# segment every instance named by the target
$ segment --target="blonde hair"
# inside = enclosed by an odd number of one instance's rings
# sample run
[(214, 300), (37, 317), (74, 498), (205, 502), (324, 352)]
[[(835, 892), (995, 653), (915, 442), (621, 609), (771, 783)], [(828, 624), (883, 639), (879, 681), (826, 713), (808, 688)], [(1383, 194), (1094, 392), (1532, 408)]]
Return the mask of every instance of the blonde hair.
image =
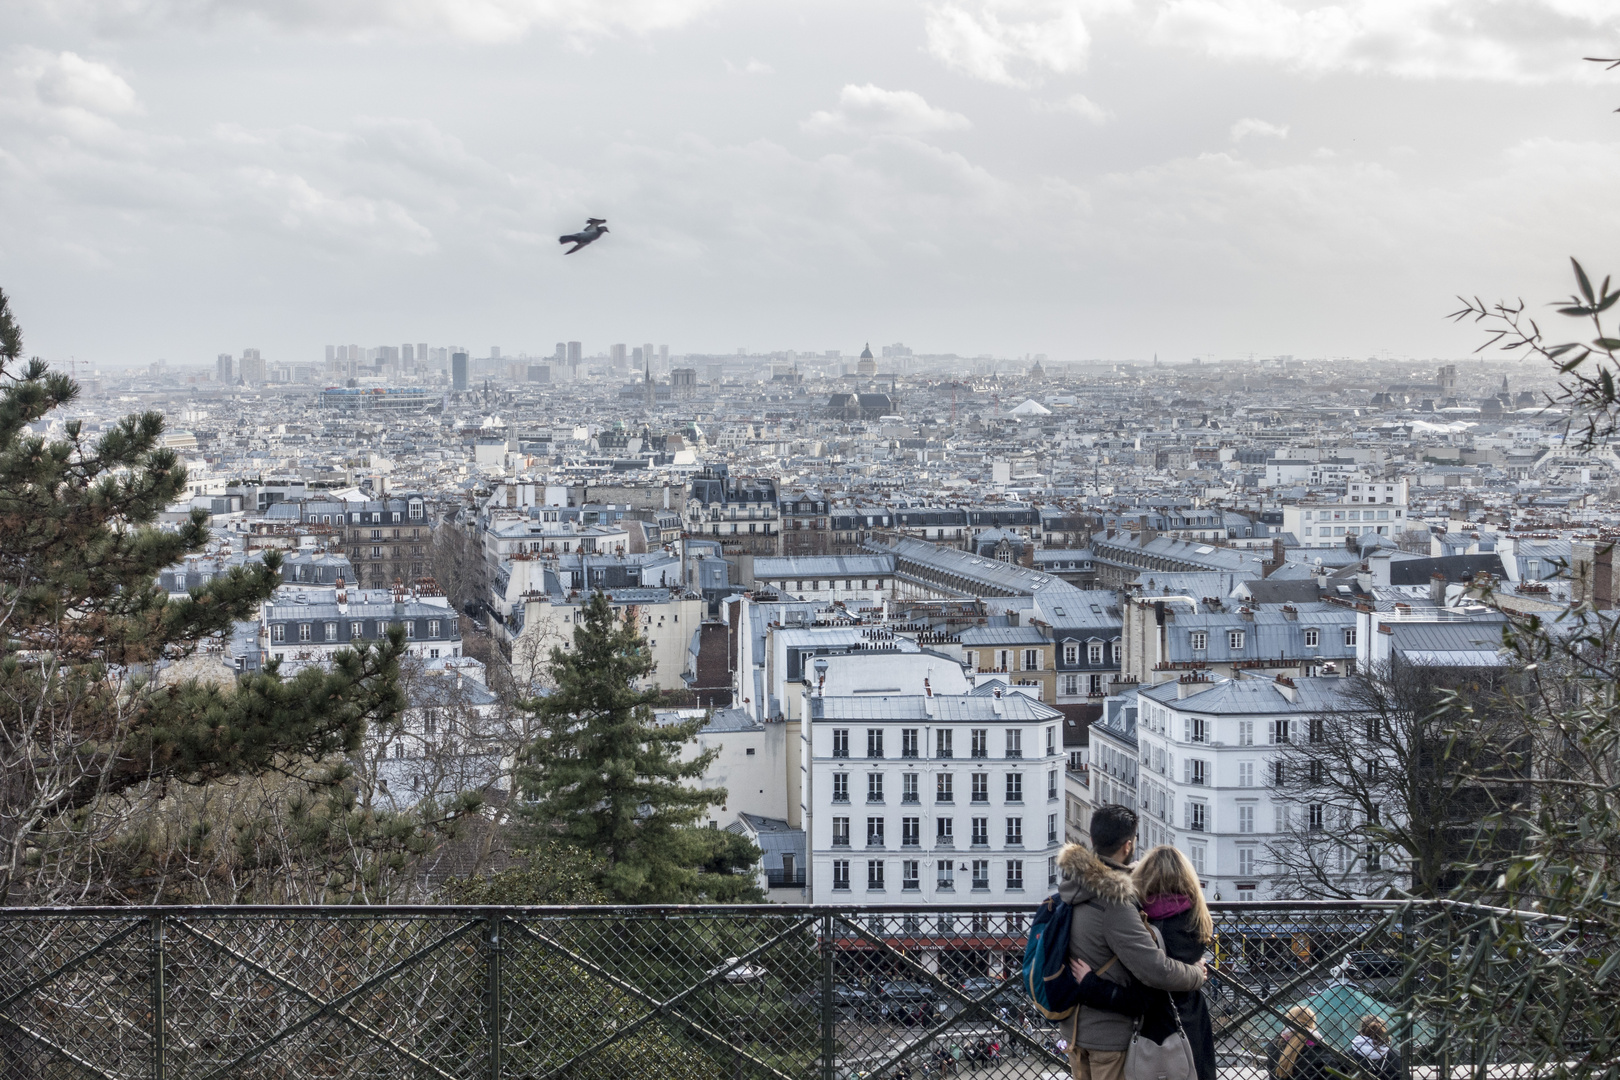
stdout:
[(1294, 1005), (1284, 1014), (1290, 1026), (1284, 1028), (1282, 1036), (1286, 1043), (1279, 1057), (1276, 1076), (1282, 1080), (1289, 1080), (1306, 1043), (1306, 1038), (1301, 1032), (1316, 1032), (1316, 1015), (1310, 1007), (1303, 1005)]
[(1175, 846), (1161, 845), (1150, 850), (1137, 864), (1132, 874), (1138, 893), (1144, 900), (1163, 895), (1182, 895), (1191, 899), (1195, 931), (1199, 940), (1206, 945), (1214, 941), (1212, 922), (1197, 874), (1188, 859)]
[(1362, 1018), (1359, 1027), (1359, 1034), (1367, 1037), (1382, 1046), (1389, 1044), (1388, 1028), (1384, 1021), (1378, 1017), (1369, 1015)]

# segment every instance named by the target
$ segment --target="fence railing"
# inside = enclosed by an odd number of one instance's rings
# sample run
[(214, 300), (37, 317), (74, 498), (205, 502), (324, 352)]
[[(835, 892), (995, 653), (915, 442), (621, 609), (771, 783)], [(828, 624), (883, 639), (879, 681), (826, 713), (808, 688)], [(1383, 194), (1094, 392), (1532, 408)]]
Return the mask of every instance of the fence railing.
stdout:
[[(293, 1078), (693, 1078), (848, 1080), (861, 1076), (922, 1080), (984, 1072), (987, 1080), (1067, 1077), (1061, 1029), (1031, 1011), (1017, 979), (1030, 910), (1000, 906), (855, 908), (758, 906), (697, 908), (235, 907), (0, 909), (0, 1077), (4, 1080)], [(1405, 960), (1413, 912), (1388, 903), (1212, 904), (1216, 933), (1205, 997), (1221, 1080), (1262, 1080), (1287, 1008), (1304, 1003), (1314, 1010), (1322, 1043), (1342, 1071), (1354, 1073), (1351, 1042), (1365, 1017), (1385, 1022), (1408, 1072), (1450, 1077), (1453, 1049), (1441, 1045), (1446, 1020), (1414, 1005), (1421, 972)], [(1510, 1041), (1495, 1049), (1496, 1060), (1514, 1060)]]

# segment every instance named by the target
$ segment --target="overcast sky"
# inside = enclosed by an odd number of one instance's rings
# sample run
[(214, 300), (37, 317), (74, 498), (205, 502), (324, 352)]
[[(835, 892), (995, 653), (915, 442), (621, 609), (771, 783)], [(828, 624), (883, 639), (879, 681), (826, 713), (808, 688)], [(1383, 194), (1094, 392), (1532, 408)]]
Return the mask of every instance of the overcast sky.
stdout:
[[(1549, 300), (1568, 291), (1567, 255), (1620, 271), (1620, 79), (1579, 58), (1620, 51), (1620, 0), (402, 0), (5, 0), (0, 20), (0, 275), (34, 351), (55, 361), (196, 363), (253, 346), (272, 359), (318, 360), (324, 344), (427, 342), (548, 352), (555, 341), (668, 343), (673, 351), (818, 350), (902, 341), (919, 351), (1097, 357), (1464, 355), (1479, 339), (1443, 320), (1455, 292)], [(593, 214), (611, 219), (608, 238), (566, 259), (555, 239)]]

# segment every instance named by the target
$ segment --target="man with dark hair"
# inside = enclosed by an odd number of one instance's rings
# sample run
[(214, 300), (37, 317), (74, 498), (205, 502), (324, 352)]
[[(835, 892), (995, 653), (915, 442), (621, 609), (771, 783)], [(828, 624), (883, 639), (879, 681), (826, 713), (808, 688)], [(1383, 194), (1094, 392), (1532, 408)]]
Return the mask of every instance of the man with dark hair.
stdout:
[[(1127, 868), (1134, 855), (1138, 818), (1130, 807), (1112, 804), (1100, 807), (1093, 813), (1090, 831), (1092, 849), (1068, 843), (1059, 853), (1058, 864), (1063, 876), (1059, 893), (1074, 909), (1069, 946), (1070, 957), (1084, 960), (1100, 977), (1127, 987), (1135, 982), (1157, 989), (1187, 991), (1201, 988), (1206, 970), (1168, 958), (1158, 935), (1140, 912), (1141, 902)], [(1135, 1026), (1132, 1016), (1081, 1005), (1075, 1015), (1070, 1055), (1074, 1080), (1122, 1080), (1126, 1053)]]

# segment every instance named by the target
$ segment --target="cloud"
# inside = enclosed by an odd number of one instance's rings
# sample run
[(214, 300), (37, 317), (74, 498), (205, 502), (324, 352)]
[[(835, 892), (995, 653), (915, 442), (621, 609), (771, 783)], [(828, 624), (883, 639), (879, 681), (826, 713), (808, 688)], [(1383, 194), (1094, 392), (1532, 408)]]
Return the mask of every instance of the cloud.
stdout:
[(110, 116), (136, 112), (139, 106), (134, 88), (107, 65), (86, 59), (71, 51), (50, 55), (35, 51), (18, 69), (18, 74), (31, 81), (40, 102), (48, 106), (82, 109), (89, 112)]
[(770, 65), (756, 59), (750, 58), (744, 65), (736, 65), (728, 60), (725, 64), (727, 71), (732, 74), (739, 74), (751, 76), (770, 75), (775, 73), (775, 69)]
[(1040, 111), (1069, 113), (1080, 117), (1094, 124), (1105, 124), (1112, 116), (1110, 111), (1094, 102), (1084, 95), (1078, 93), (1056, 102), (1049, 102), (1037, 100), (1032, 104)]
[(1303, 3), (1298, 0), (1165, 0), (1151, 7), (1149, 36), (1159, 41), (1177, 44), (1218, 59), (1265, 62), (1307, 73), (1350, 72), (1420, 78), (1452, 78), (1527, 82), (1591, 75), (1577, 58), (1592, 50), (1594, 42), (1620, 35), (1620, 3), (1615, 0), (1418, 0), (1340, 0), (1328, 3)]
[(1018, 87), (1030, 85), (1031, 77), (1020, 73), (1030, 68), (1039, 73), (1066, 74), (1084, 68), (1092, 38), (1083, 16), (1089, 8), (1100, 6), (1071, 0), (982, 0), (975, 6), (959, 3), (945, 3), (931, 8), (924, 22), (928, 53), (956, 71), (989, 82)]
[(966, 116), (929, 105), (919, 93), (906, 90), (887, 90), (871, 84), (858, 85), (850, 84), (842, 88), (837, 109), (816, 111), (801, 124), (805, 131), (820, 132), (845, 131), (913, 135), (969, 128), (972, 124)]
[(489, 43), (520, 39), (537, 30), (559, 30), (582, 36), (643, 34), (677, 27), (718, 6), (724, 0), (24, 0), (69, 25), (93, 25), (105, 31), (141, 31), (169, 25), (204, 27), (235, 23), (264, 26), (301, 33), (359, 35), (388, 31), (417, 35), (447, 34), (462, 39)]
[(1232, 141), (1238, 142), (1250, 136), (1256, 136), (1280, 139), (1286, 139), (1289, 131), (1288, 125), (1278, 125), (1256, 118), (1249, 117), (1238, 120), (1231, 126), (1230, 133)]

